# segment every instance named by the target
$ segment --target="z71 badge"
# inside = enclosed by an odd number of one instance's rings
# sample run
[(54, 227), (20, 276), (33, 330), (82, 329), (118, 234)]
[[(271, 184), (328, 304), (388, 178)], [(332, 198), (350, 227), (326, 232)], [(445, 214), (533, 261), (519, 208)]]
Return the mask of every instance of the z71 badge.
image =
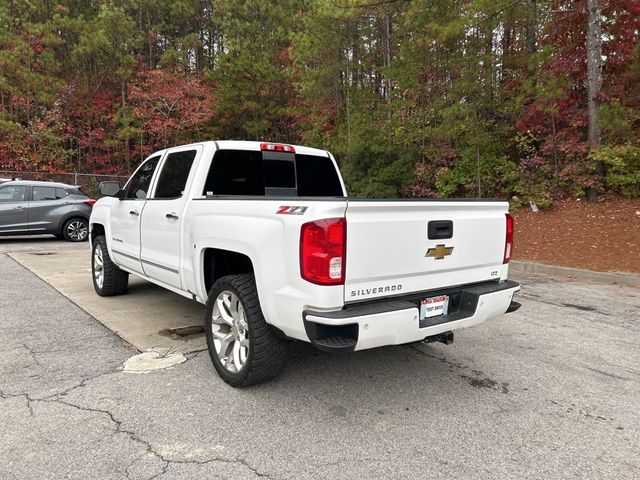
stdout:
[(276, 213), (277, 214), (300, 215), (304, 215), (306, 211), (309, 208), (306, 206), (280, 206)]

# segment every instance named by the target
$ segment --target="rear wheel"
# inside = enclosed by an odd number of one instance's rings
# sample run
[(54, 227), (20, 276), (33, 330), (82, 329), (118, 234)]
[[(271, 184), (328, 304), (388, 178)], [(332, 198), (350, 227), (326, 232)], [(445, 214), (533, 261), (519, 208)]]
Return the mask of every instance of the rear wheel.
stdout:
[(277, 376), (282, 369), (286, 360), (287, 348), (287, 341), (274, 334), (264, 319), (259, 303), (254, 276), (250, 274), (225, 276), (216, 282), (210, 291), (206, 308), (205, 328), (209, 353), (216, 370), (223, 380), (234, 387), (241, 387), (264, 382)]
[(128, 283), (128, 273), (117, 267), (110, 259), (104, 236), (96, 236), (93, 242), (92, 255), (92, 275), (94, 287), (97, 294), (101, 296), (110, 296), (122, 294), (127, 291)]
[(66, 221), (62, 229), (62, 235), (65, 240), (73, 242), (78, 242), (87, 241), (89, 232), (88, 223), (86, 219), (80, 218), (73, 218)]

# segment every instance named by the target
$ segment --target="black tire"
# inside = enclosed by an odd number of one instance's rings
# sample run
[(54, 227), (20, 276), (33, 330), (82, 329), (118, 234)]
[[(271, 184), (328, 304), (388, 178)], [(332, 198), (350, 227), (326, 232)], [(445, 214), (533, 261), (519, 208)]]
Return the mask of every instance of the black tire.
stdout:
[[(205, 329), (209, 353), (214, 366), (219, 375), (225, 382), (234, 387), (243, 387), (260, 383), (270, 380), (278, 375), (286, 362), (288, 342), (275, 334), (269, 327), (265, 320), (260, 306), (253, 273), (221, 277), (213, 286), (209, 294), (206, 307)], [(226, 368), (219, 357), (214, 344), (213, 317), (214, 306), (219, 295), (226, 291), (231, 292), (237, 297), (244, 311), (244, 318), (246, 322), (249, 342), (248, 353), (244, 364), (237, 372), (233, 372)]]
[(85, 218), (79, 217), (69, 219), (65, 222), (62, 228), (61, 234), (65, 240), (72, 242), (80, 242), (88, 240), (89, 236), (89, 227), (88, 222)]
[[(93, 241), (93, 246), (91, 254), (91, 258), (92, 276), (94, 288), (97, 294), (101, 296), (112, 296), (127, 293), (129, 273), (122, 270), (113, 263), (109, 256), (104, 236), (97, 236)], [(99, 267), (96, 255), (96, 249), (100, 249), (102, 264), (102, 286), (97, 278), (96, 271)]]

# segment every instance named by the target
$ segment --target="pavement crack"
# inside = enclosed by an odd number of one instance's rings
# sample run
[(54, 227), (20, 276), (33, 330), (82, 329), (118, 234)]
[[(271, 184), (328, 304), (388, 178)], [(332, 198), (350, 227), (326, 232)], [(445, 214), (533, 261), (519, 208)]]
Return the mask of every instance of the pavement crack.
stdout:
[(243, 466), (252, 472), (257, 477), (261, 478), (272, 479), (270, 475), (260, 472), (258, 468), (254, 467), (245, 460), (247, 459), (241, 458), (230, 459), (221, 457), (216, 457), (204, 460), (171, 459), (165, 457), (156, 451), (150, 450), (156, 455), (165, 462), (165, 466), (162, 471), (146, 480), (152, 480), (165, 474), (171, 464), (184, 464), (205, 465), (213, 463), (217, 463), (238, 464)]
[[(130, 478), (130, 470), (132, 466), (147, 454), (152, 454), (163, 463), (161, 471), (156, 473), (146, 480), (152, 480), (163, 476), (167, 471), (171, 464), (188, 464), (203, 465), (216, 462), (225, 463), (238, 464), (242, 465), (251, 471), (256, 477), (271, 479), (269, 475), (260, 472), (258, 468), (254, 467), (243, 458), (230, 459), (219, 457), (210, 458), (205, 460), (187, 459), (175, 459), (166, 457), (155, 449), (151, 442), (141, 437), (137, 432), (123, 427), (123, 421), (119, 419), (109, 410), (90, 407), (86, 407), (69, 402), (59, 397), (63, 394), (52, 397), (40, 399), (31, 399), (25, 394), (12, 396), (24, 396), (30, 401), (37, 401), (49, 403), (56, 403), (70, 407), (81, 411), (95, 413), (105, 415), (115, 427), (115, 434), (126, 434), (131, 440), (140, 444), (144, 447), (144, 452), (133, 460), (125, 469), (125, 477)], [(3, 393), (2, 398), (6, 398)]]
[[(163, 467), (163, 471), (159, 473), (161, 475), (165, 473), (168, 465), (166, 465), (167, 461), (158, 453), (152, 447), (151, 443), (142, 438), (137, 432), (123, 428), (123, 422), (116, 417), (112, 412), (108, 410), (89, 407), (84, 407), (64, 400), (60, 398), (47, 398), (38, 400), (43, 402), (56, 403), (77, 409), (81, 411), (101, 414), (106, 415), (110, 422), (114, 424), (115, 428), (115, 434), (123, 434), (127, 436), (133, 441), (140, 444), (145, 447), (145, 452), (135, 459), (130, 464), (125, 470), (125, 474), (129, 479), (129, 469), (141, 458), (148, 453), (152, 453), (162, 461), (166, 463)], [(159, 475), (157, 474), (150, 478), (155, 478)]]
[(132, 460), (127, 466), (125, 469), (125, 474), (126, 478), (131, 480), (130, 471), (131, 467), (146, 455), (148, 452), (145, 451), (137, 457)]
[(104, 372), (81, 379), (81, 382), (66, 389), (60, 392), (38, 399), (45, 401), (58, 397), (67, 395), (73, 391), (79, 388), (85, 387), (87, 383), (98, 378), (108, 375), (121, 373), (121, 370), (111, 370)]
[(0, 390), (0, 399), (6, 400), (16, 398), (23, 398), (26, 400), (27, 404), (26, 404), (29, 411), (31, 417), (35, 416), (32, 405), (32, 402), (37, 401), (37, 399), (32, 399), (27, 393), (11, 394), (5, 393)]
[(613, 378), (628, 381), (632, 380), (630, 378), (624, 377), (598, 369), (589, 367), (584, 367), (588, 370)]
[(43, 368), (43, 367), (38, 358), (37, 357), (38, 352), (34, 349), (30, 347), (25, 343), (21, 342), (20, 346), (24, 348), (29, 354), (34, 362), (38, 367)]

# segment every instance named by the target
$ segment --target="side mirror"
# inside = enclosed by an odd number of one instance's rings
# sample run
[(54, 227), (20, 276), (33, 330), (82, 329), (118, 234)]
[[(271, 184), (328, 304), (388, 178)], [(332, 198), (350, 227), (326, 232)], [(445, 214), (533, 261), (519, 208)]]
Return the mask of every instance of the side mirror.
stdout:
[(99, 184), (99, 191), (102, 196), (117, 197), (119, 192), (120, 192), (121, 188), (118, 182), (112, 181), (104, 181)]

